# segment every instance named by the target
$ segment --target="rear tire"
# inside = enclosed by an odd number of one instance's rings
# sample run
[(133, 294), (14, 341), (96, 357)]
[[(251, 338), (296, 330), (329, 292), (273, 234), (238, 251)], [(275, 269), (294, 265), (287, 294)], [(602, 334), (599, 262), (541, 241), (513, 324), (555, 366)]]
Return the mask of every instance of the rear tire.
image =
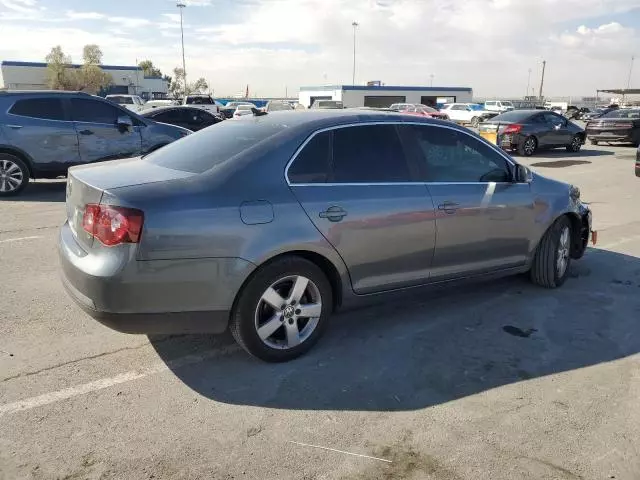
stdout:
[(478, 128), (480, 121), (481, 120), (477, 117), (473, 117), (471, 121), (471, 126), (475, 128)]
[[(230, 331), (239, 345), (252, 355), (268, 362), (282, 362), (291, 360), (305, 353), (315, 345), (326, 329), (333, 304), (333, 294), (331, 286), (321, 269), (312, 262), (295, 256), (278, 259), (260, 268), (242, 289), (237, 300), (230, 324)], [(297, 282), (301, 282), (300, 293), (296, 293)], [(306, 311), (315, 315), (304, 317)]]
[(593, 145), (598, 145), (598, 141), (593, 139), (590, 139), (590, 144)]
[(572, 243), (572, 230), (570, 220), (565, 216), (558, 219), (547, 231), (542, 238), (538, 246), (535, 254), (530, 272), (530, 278), (533, 283), (549, 289), (556, 288), (562, 285), (568, 276), (571, 259), (570, 252)]
[(534, 136), (527, 136), (524, 140), (518, 147), (518, 153), (523, 156), (528, 156), (526, 157), (532, 156), (535, 152), (537, 148), (537, 142)]
[(0, 197), (4, 197), (17, 195), (22, 192), (29, 182), (30, 175), (29, 170), (25, 162), (17, 156), (5, 153), (0, 153)]

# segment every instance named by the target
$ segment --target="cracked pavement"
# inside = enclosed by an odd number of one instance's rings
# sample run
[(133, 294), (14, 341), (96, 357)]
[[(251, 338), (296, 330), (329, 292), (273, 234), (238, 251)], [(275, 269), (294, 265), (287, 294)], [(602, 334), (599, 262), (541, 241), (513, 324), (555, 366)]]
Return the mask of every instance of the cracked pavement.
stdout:
[(127, 335), (111, 331), (84, 315), (67, 297), (59, 281), (55, 246), (58, 226), (64, 221), (64, 181), (36, 182), (21, 197), (0, 202), (0, 479), (397, 479), (640, 479), (640, 325), (640, 179), (633, 176), (633, 148), (601, 145), (570, 156), (563, 151), (547, 152), (522, 161), (540, 173), (579, 185), (584, 200), (592, 202), (599, 244), (572, 266), (571, 276), (560, 290), (537, 289), (521, 276), (454, 289), (418, 293), (369, 308), (335, 315), (325, 338), (307, 356), (288, 364), (268, 365), (248, 357), (228, 336), (157, 336)]

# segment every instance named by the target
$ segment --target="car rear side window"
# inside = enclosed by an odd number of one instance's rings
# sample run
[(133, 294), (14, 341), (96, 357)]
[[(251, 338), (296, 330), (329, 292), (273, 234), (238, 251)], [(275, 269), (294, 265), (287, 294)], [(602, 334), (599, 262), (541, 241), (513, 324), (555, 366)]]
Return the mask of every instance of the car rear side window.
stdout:
[(28, 99), (18, 100), (11, 108), (9, 112), (10, 114), (42, 119), (63, 121), (65, 118), (62, 102), (59, 98), (36, 98), (34, 99)]
[(333, 131), (333, 173), (331, 181), (335, 183), (384, 183), (409, 182), (413, 180), (395, 125), (364, 125), (339, 128)]
[(226, 121), (218, 124), (213, 128), (207, 128), (183, 138), (147, 155), (142, 159), (153, 164), (168, 168), (196, 173), (202, 173), (232, 158), (246, 150), (261, 144), (271, 137), (288, 128), (282, 124), (245, 121)]
[(115, 125), (118, 117), (126, 115), (122, 111), (106, 102), (98, 100), (75, 98), (71, 98), (71, 111), (73, 120), (78, 122), (101, 123)]
[(331, 132), (326, 131), (316, 135), (305, 145), (289, 168), (288, 173), (288, 178), (290, 183), (326, 183), (329, 178), (330, 167), (329, 164), (331, 152), (330, 147)]
[(487, 145), (467, 134), (453, 129), (431, 126), (407, 125), (401, 127), (403, 140), (408, 143), (410, 151), (416, 152), (423, 163), (424, 177), (425, 182), (461, 183), (478, 182), (509, 182), (511, 177), (504, 158)]

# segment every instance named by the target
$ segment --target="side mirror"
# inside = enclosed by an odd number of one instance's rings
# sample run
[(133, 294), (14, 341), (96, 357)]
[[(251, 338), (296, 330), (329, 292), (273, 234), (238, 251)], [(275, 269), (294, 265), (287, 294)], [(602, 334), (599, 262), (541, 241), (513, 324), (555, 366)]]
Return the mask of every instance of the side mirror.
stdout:
[(122, 116), (118, 116), (116, 123), (117, 127), (122, 130), (127, 130), (133, 127), (133, 123), (131, 117), (130, 117), (126, 115), (120, 115)]
[(520, 164), (516, 164), (515, 171), (515, 183), (530, 183), (533, 179), (531, 170), (527, 167)]

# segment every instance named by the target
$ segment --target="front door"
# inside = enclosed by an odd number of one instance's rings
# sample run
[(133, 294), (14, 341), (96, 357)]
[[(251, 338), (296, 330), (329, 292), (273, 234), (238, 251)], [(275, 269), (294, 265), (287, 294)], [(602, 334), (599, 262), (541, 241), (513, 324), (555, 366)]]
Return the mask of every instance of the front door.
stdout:
[(121, 127), (116, 123), (119, 117), (127, 115), (126, 110), (119, 108), (105, 101), (91, 98), (71, 98), (71, 111), (78, 137), (80, 157), (83, 163), (130, 157), (138, 155), (142, 152), (142, 142), (140, 128), (136, 119), (130, 116), (133, 123), (132, 127)]
[(431, 272), (432, 280), (437, 281), (485, 273), (522, 265), (526, 262), (529, 249), (529, 240), (534, 224), (533, 197), (528, 183), (520, 184), (511, 181), (511, 173), (503, 156), (488, 145), (470, 134), (454, 129), (431, 125), (410, 125), (402, 128), (406, 144), (410, 144), (412, 136), (417, 153), (422, 157), (423, 176), (436, 208), (436, 225), (437, 229), (436, 246)]
[(568, 128), (568, 121), (563, 117), (551, 112), (545, 112), (544, 117), (548, 127), (549, 146), (557, 147), (560, 146), (565, 146), (570, 144), (572, 135)]
[(344, 127), (316, 134), (299, 154), (289, 168), (288, 177), (293, 192), (316, 227), (341, 256), (348, 268), (355, 293), (370, 293), (427, 283), (434, 251), (435, 233), (434, 207), (424, 184), (417, 182), (417, 170), (408, 163), (393, 123)]

